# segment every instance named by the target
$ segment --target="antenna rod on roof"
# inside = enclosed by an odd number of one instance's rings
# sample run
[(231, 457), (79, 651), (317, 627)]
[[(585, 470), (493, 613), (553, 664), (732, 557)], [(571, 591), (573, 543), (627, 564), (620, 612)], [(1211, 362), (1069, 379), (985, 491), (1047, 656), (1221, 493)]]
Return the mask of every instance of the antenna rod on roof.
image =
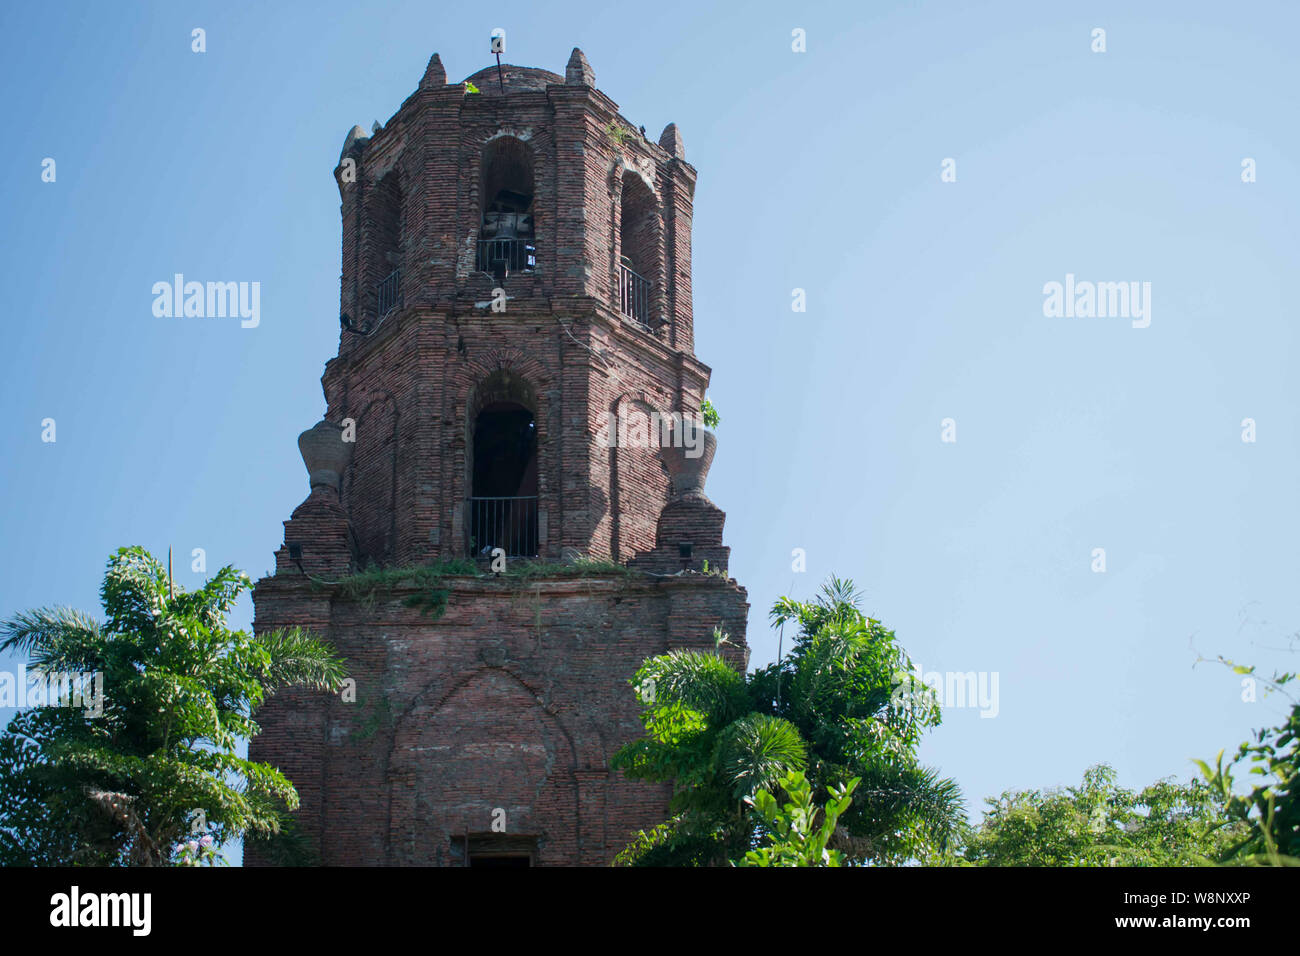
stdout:
[(492, 31), (490, 49), (496, 56), (498, 71), (499, 89), (504, 94), (504, 88), (503, 75), (501, 63), (501, 56), (505, 51), (505, 31), (501, 28), (497, 28)]

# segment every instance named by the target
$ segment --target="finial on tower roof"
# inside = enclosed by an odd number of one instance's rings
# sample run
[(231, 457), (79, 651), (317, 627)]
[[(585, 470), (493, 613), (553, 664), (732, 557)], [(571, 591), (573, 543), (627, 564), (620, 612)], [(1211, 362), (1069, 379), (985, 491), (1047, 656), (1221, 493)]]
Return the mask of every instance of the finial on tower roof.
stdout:
[(575, 47), (572, 52), (566, 67), (565, 80), (566, 85), (576, 85), (595, 86), (594, 73), (584, 54), (579, 48)]
[(659, 139), (659, 145), (675, 158), (685, 159), (684, 141), (679, 129), (675, 123), (669, 123), (663, 131)]
[(419, 84), (420, 90), (446, 85), (446, 72), (441, 62), (439, 54), (435, 52), (430, 59), (424, 75)]
[(348, 133), (346, 137), (340, 154), (340, 158), (346, 155), (355, 143), (359, 140), (365, 140), (369, 138), (363, 128), (359, 125), (355, 125)]

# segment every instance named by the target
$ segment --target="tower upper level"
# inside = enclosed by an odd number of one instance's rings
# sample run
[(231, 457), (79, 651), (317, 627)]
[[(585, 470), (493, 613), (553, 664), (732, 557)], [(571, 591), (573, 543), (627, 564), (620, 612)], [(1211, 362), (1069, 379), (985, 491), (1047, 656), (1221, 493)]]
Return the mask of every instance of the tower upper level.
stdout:
[(670, 123), (656, 142), (618, 113), (618, 106), (595, 87), (594, 74), (583, 53), (574, 48), (563, 76), (541, 69), (495, 64), (452, 84), (435, 52), (417, 89), (390, 120), (367, 135), (360, 126), (348, 133), (335, 174), (342, 201), (341, 355), (359, 346), (366, 336), (347, 333), (372, 329), (394, 310), (406, 309), (468, 311), (503, 287), (512, 300), (550, 300), (555, 308), (577, 300), (678, 352), (692, 354), (691, 229), (696, 170), (687, 162), (680, 132)]
[(303, 447), (315, 491), (292, 517), (278, 566), (291, 566), (297, 552), (308, 569), (420, 563), (505, 550), (511, 556), (555, 561), (570, 553), (678, 569), (683, 561), (725, 566), (721, 512), (701, 494), (716, 438), (686, 425), (700, 416), (711, 370), (694, 355), (691, 285), (691, 229), (695, 175), (674, 124), (654, 143), (594, 86), (592, 69), (575, 48), (563, 76), (539, 69), (494, 64), (452, 85), (435, 53), (417, 89), (385, 125), (349, 133), (334, 173), (342, 202), (341, 343), (322, 378), (327, 414)]

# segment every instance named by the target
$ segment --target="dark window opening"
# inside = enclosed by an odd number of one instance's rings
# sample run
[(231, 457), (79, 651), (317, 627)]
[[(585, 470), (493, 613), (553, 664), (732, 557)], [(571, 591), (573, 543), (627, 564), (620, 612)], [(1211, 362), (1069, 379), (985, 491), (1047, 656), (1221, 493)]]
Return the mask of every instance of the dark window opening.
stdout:
[(531, 160), (526, 146), (519, 140), (507, 136), (493, 141), (485, 151), (481, 186), (483, 201), (477, 260), (477, 269), (497, 275), (502, 270), (509, 272), (531, 272), (536, 266), (534, 207), (535, 188)]
[(654, 195), (640, 178), (628, 171), (623, 177), (620, 222), (620, 305), (622, 313), (649, 330), (651, 326), (651, 296), (653, 288), (651, 277), (656, 259), (656, 239), (653, 226), (656, 212)]
[(381, 318), (394, 308), (402, 305), (401, 274), (402, 256), (401, 251), (403, 207), (403, 196), (398, 174), (392, 171), (381, 179), (367, 198), (373, 231), (373, 249), (374, 259), (371, 273), (374, 284), (374, 296), (375, 318)]
[(469, 528), (471, 555), (487, 558), (495, 548), (503, 548), (511, 557), (532, 557), (538, 555), (538, 472), (536, 427), (533, 414), (522, 406), (507, 402), (494, 402), (484, 407), (475, 420), (473, 440), (473, 466)]

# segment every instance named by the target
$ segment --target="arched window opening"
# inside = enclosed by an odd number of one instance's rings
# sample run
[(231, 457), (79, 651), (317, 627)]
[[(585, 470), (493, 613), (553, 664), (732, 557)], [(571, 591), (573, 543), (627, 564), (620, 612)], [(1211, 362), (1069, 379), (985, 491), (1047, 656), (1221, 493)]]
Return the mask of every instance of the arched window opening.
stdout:
[(532, 412), (516, 402), (496, 401), (485, 406), (475, 418), (473, 440), (473, 466), (469, 529), (471, 555), (488, 558), (494, 549), (501, 548), (511, 557), (535, 557), (538, 553), (538, 469), (536, 423)]
[(398, 173), (394, 171), (383, 176), (367, 199), (372, 227), (372, 247), (373, 251), (372, 274), (375, 292), (375, 317), (380, 320), (391, 310), (402, 305), (401, 272), (401, 253), (403, 198)]
[(536, 266), (534, 207), (535, 187), (531, 158), (527, 146), (520, 140), (507, 136), (491, 141), (484, 153), (481, 184), (482, 205), (477, 268), (502, 280), (510, 272), (532, 272)]
[(656, 211), (654, 195), (641, 178), (630, 170), (623, 175), (620, 224), (620, 303), (623, 314), (633, 319), (644, 328), (650, 329), (650, 309), (656, 247), (654, 221)]

